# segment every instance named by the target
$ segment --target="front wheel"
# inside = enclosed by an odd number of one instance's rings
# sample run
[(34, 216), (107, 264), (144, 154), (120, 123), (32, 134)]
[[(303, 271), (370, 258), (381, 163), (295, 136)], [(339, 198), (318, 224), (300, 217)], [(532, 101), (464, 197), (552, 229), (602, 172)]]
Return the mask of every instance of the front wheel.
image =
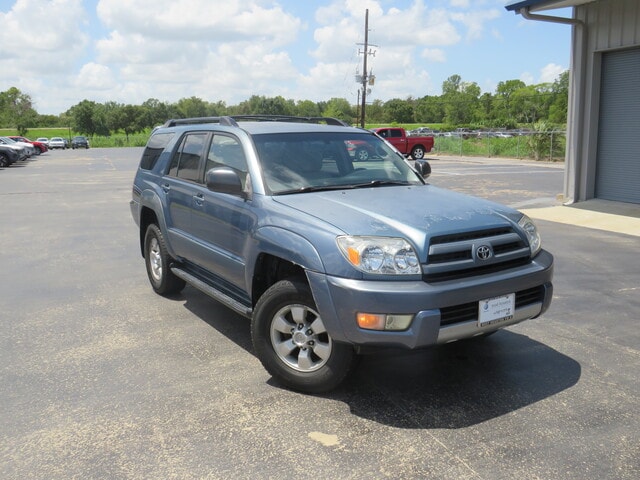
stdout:
[(349, 345), (334, 342), (327, 331), (319, 314), (308, 285), (302, 281), (294, 280), (282, 280), (271, 287), (261, 296), (255, 308), (251, 327), (252, 341), (258, 357), (267, 371), (276, 379), (289, 388), (310, 393), (318, 393), (330, 390), (338, 386), (347, 376), (354, 366), (355, 353)]
[(412, 149), (411, 154), (412, 158), (415, 160), (419, 160), (424, 158), (425, 154), (424, 148), (420, 146), (417, 146)]
[(176, 276), (171, 271), (169, 267), (171, 259), (168, 253), (164, 238), (161, 231), (157, 225), (152, 224), (147, 227), (144, 243), (144, 255), (147, 273), (150, 282), (155, 292), (161, 295), (168, 295), (180, 292), (185, 287), (185, 281)]

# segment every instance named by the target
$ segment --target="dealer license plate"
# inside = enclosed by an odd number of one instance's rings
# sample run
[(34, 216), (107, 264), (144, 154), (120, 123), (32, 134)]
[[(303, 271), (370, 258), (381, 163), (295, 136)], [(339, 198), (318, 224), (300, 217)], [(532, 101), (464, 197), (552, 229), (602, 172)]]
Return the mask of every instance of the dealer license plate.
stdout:
[(479, 302), (478, 326), (485, 326), (509, 320), (513, 318), (515, 310), (515, 293), (483, 300)]

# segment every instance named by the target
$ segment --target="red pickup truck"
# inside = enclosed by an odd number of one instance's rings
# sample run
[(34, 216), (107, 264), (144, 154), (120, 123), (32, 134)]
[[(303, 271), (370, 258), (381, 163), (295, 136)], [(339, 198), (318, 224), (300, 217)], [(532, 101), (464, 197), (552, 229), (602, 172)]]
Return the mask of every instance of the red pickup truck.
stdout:
[(371, 129), (377, 134), (389, 142), (405, 156), (410, 156), (415, 160), (423, 159), (425, 154), (431, 151), (434, 145), (434, 136), (409, 136), (404, 128), (396, 127), (383, 127)]

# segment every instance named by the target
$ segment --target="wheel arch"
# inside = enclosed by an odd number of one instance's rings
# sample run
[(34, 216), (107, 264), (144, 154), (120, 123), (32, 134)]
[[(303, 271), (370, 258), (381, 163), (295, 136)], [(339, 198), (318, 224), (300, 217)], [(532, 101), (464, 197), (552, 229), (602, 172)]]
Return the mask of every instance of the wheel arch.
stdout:
[[(144, 241), (147, 229), (150, 224), (156, 224), (160, 229), (167, 240), (167, 227), (165, 219), (163, 205), (155, 192), (148, 190), (142, 192), (140, 199), (139, 226), (139, 240), (141, 253), (144, 257)], [(174, 256), (173, 248), (167, 242), (167, 248), (170, 254)]]
[(316, 248), (305, 238), (291, 231), (277, 227), (264, 227), (259, 230), (256, 236), (257, 244), (257, 249), (248, 260), (246, 269), (247, 285), (251, 285), (251, 296), (254, 307), (260, 297), (270, 286), (283, 279), (297, 277), (308, 283), (306, 270), (319, 271), (324, 271), (324, 265)]

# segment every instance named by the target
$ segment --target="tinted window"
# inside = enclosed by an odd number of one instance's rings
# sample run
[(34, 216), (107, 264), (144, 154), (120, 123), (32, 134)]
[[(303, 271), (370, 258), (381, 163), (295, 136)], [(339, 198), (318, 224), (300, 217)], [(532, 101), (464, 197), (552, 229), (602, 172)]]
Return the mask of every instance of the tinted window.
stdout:
[(173, 133), (160, 133), (152, 136), (149, 140), (141, 158), (140, 168), (147, 170), (153, 169), (158, 159), (174, 135)]
[(422, 186), (423, 182), (409, 166), (404, 157), (391, 148), (387, 143), (376, 136), (358, 132), (339, 133), (335, 132), (312, 132), (314, 133), (266, 134), (259, 134), (252, 136), (261, 165), (264, 180), (268, 191), (273, 194), (288, 194), (313, 190), (367, 187), (373, 182), (385, 185), (409, 184)]
[(244, 187), (246, 179), (247, 165), (243, 150), (238, 140), (233, 137), (216, 134), (213, 139), (207, 159), (205, 171), (215, 167), (224, 166), (234, 169), (238, 174)]
[(170, 166), (169, 175), (176, 176), (186, 180), (195, 181), (199, 181), (199, 170), (200, 160), (204, 150), (204, 146), (208, 135), (204, 133), (196, 133), (194, 134), (187, 134), (183, 139), (178, 150), (175, 154)]

